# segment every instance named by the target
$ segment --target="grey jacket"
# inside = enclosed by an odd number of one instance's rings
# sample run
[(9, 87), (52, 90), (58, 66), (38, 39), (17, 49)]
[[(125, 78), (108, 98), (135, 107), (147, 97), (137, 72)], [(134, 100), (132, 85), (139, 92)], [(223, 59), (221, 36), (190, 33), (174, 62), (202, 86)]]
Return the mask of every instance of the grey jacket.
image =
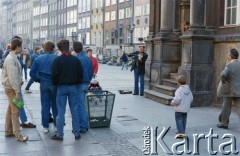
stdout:
[(18, 60), (16, 55), (14, 53), (10, 52), (8, 56), (6, 58), (3, 66), (1, 78), (2, 78), (2, 83), (4, 87), (5, 88), (12, 89), (14, 90), (16, 94), (21, 92), (22, 80), (22, 69), (20, 64)]
[(222, 83), (226, 83), (227, 82), (230, 86), (231, 90), (230, 88), (230, 94), (225, 96), (230, 97), (240, 97), (240, 62), (237, 60), (235, 59), (233, 60), (227, 64), (221, 74), (221, 77)]

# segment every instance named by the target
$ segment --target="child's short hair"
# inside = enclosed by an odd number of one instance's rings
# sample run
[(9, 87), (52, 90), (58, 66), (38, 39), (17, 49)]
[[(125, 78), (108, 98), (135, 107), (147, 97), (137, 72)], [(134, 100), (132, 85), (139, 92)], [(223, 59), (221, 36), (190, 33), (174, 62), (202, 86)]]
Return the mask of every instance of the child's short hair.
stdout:
[(178, 76), (177, 80), (180, 85), (185, 85), (186, 83), (186, 77), (183, 75), (179, 75), (181, 76)]

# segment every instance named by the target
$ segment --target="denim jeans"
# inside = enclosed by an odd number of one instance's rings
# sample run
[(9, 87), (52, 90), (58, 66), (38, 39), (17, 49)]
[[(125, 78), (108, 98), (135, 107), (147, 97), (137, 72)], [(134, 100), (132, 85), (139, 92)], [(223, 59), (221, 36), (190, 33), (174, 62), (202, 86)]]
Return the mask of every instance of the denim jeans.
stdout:
[(128, 62), (122, 62), (122, 71), (124, 68), (125, 67), (127, 71), (128, 67)]
[(79, 136), (80, 134), (80, 111), (79, 104), (80, 98), (79, 85), (60, 85), (58, 86), (57, 95), (57, 107), (58, 111), (57, 120), (57, 134), (58, 136), (63, 138), (64, 132), (63, 134), (63, 129), (65, 120), (65, 116), (67, 100), (68, 100), (70, 109), (72, 116), (72, 128), (73, 128), (72, 132), (75, 136)]
[(138, 70), (138, 68), (135, 68), (134, 71), (134, 94), (139, 94), (139, 78), (140, 80), (140, 95), (143, 95), (144, 93), (144, 74), (139, 75)]
[(86, 92), (88, 88), (88, 85), (90, 85), (85, 83), (83, 84), (82, 84), (78, 87), (80, 87), (80, 100), (79, 104), (80, 108), (80, 130), (84, 130), (88, 129), (88, 117), (85, 107), (85, 100)]
[(23, 67), (25, 80), (27, 80), (27, 68), (26, 64), (22, 64), (24, 65), (21, 67)]
[(50, 81), (42, 81), (40, 82), (41, 104), (41, 110), (42, 120), (42, 124), (44, 128), (49, 128), (49, 123), (50, 107), (52, 108), (52, 112), (54, 121), (54, 125), (56, 125), (56, 117), (58, 112), (57, 110), (56, 99), (57, 87), (53, 85), (52, 84)]
[(187, 113), (177, 112), (175, 112), (175, 119), (178, 132), (179, 133), (185, 134), (186, 125), (187, 119)]
[[(23, 108), (19, 110), (19, 116), (22, 124), (26, 122), (27, 122), (27, 118), (24, 107)], [(21, 91), (20, 95), (22, 100), (24, 101), (23, 95)]]
[(31, 86), (34, 82), (35, 81), (31, 78), (28, 83), (25, 89), (25, 90), (29, 90)]

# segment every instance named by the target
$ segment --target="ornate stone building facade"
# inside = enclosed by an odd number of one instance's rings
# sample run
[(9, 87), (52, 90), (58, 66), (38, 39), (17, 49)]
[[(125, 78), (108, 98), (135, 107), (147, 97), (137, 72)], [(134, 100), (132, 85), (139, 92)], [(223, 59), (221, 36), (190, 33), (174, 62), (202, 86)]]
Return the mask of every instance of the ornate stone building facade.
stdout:
[[(150, 0), (150, 18), (149, 35), (147, 40), (145, 40), (147, 48), (148, 58), (146, 66), (146, 78), (145, 80), (147, 89), (144, 96), (165, 104), (169, 104), (177, 87), (176, 79), (175, 78), (177, 74), (182, 74), (187, 77), (187, 81), (194, 95), (194, 101), (193, 106), (207, 106), (215, 103), (219, 103), (219, 99), (216, 96), (216, 89), (220, 79), (220, 74), (226, 63), (226, 55), (231, 47), (240, 50), (240, 19), (238, 15), (240, 14), (240, 2), (236, 0)], [(190, 21), (190, 27), (187, 31), (183, 32), (183, 23), (186, 21)]]

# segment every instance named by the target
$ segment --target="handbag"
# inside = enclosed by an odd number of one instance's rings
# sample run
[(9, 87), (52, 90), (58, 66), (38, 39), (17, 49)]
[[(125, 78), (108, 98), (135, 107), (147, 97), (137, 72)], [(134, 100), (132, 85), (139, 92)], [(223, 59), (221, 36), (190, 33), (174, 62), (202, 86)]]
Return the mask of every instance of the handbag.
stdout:
[(16, 97), (14, 97), (13, 102), (13, 103), (18, 109), (22, 109), (24, 105), (24, 104), (23, 100), (17, 100)]

